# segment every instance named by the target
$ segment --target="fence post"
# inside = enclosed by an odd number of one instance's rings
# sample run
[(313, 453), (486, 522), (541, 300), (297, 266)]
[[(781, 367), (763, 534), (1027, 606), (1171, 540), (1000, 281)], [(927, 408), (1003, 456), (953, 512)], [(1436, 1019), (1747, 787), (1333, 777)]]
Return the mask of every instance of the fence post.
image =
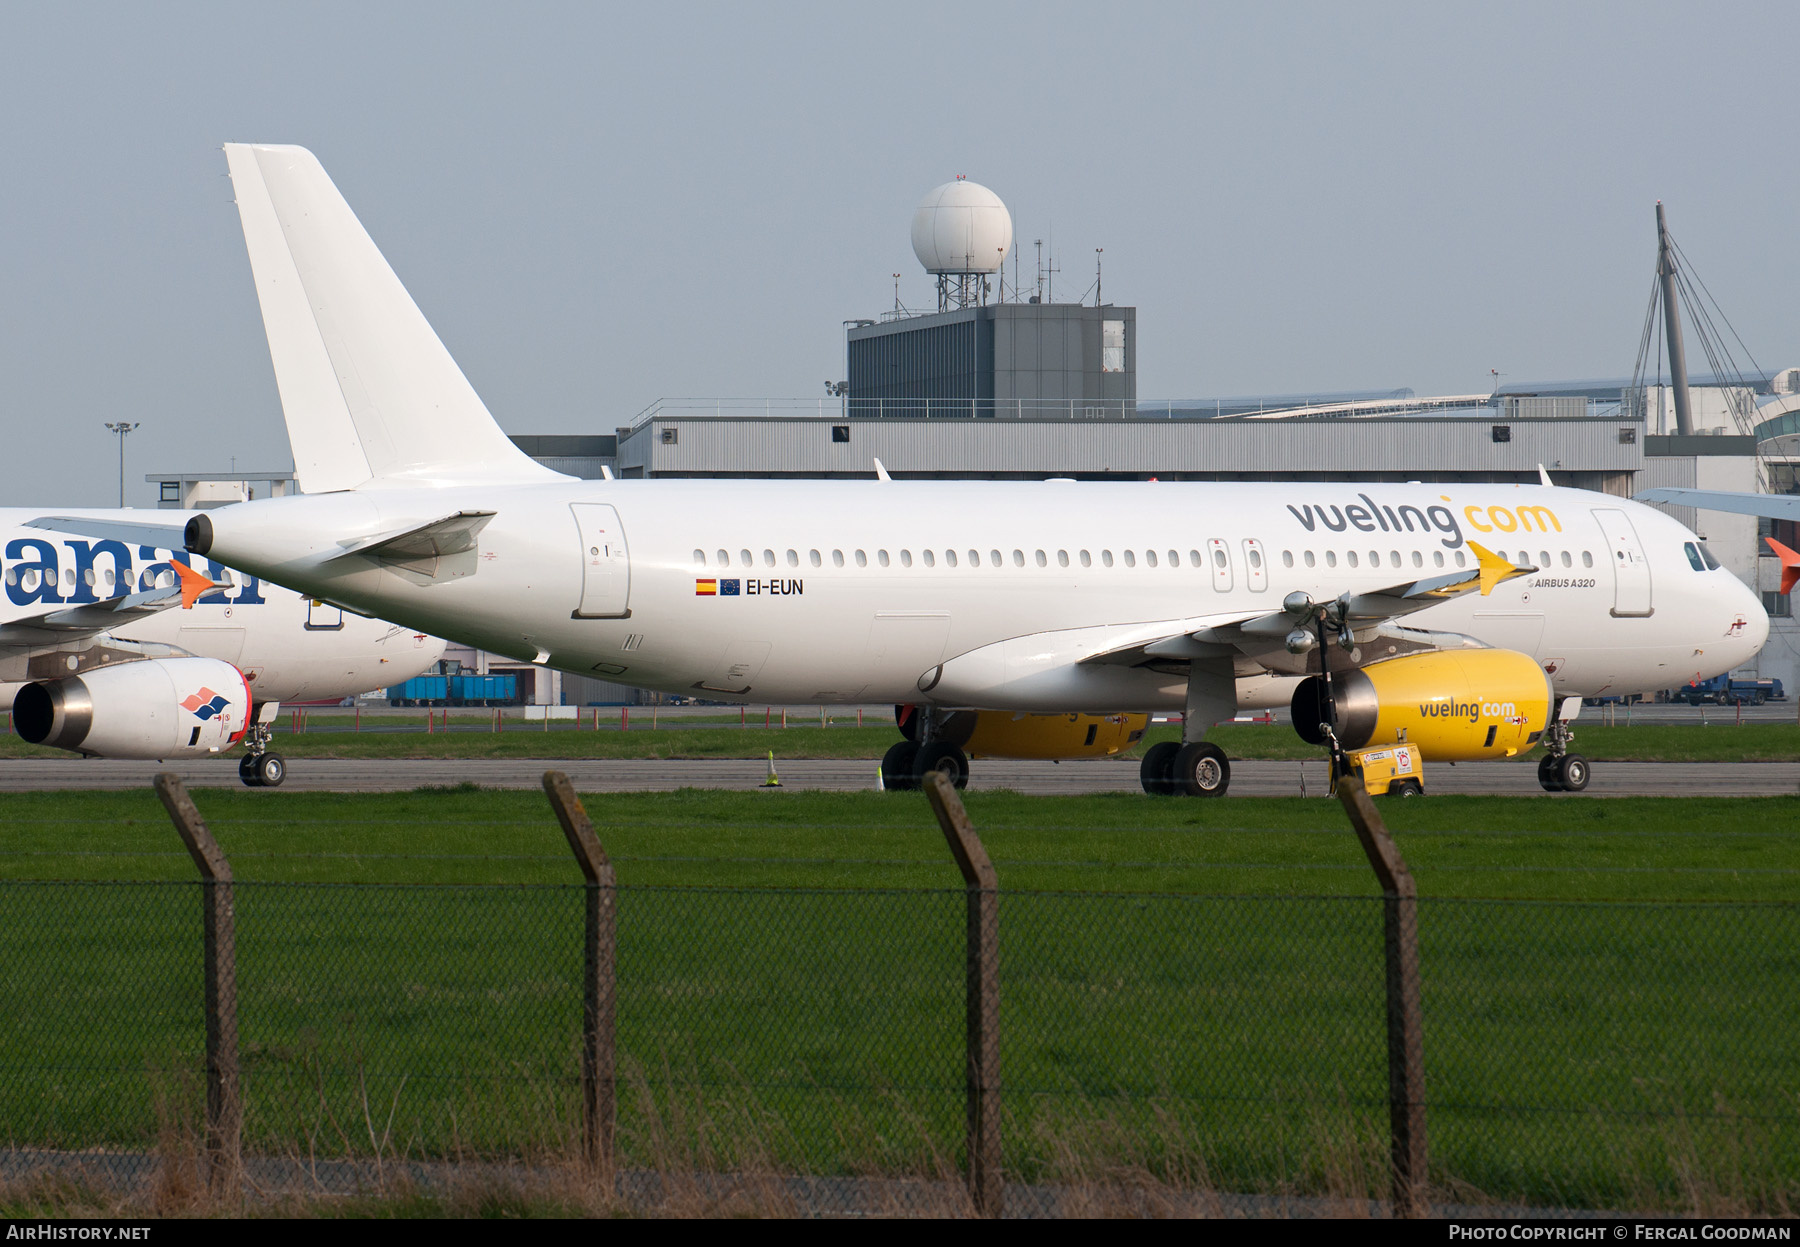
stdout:
[(1415, 1218), (1429, 1216), (1427, 1152), (1422, 1041), (1422, 1015), (1417, 937), (1416, 885), (1397, 846), (1359, 779), (1348, 775), (1338, 780), (1338, 795), (1381, 886), (1384, 898), (1388, 1068), (1393, 1216)]
[(239, 1171), (241, 1134), (233, 876), (228, 862), (175, 773), (157, 773), (153, 786), (202, 877), (204, 1002), (206, 1037), (206, 1143), (211, 1181), (217, 1190), (234, 1184)]
[(583, 993), (582, 1083), (584, 1159), (609, 1187), (615, 1170), (614, 1137), (616, 1105), (615, 1018), (616, 881), (614, 871), (567, 776), (560, 771), (546, 771), (542, 784), (586, 881)]
[(979, 1214), (997, 1217), (1002, 1211), (1003, 1193), (1000, 1128), (1001, 1094), (1000, 1079), (997, 876), (983, 845), (969, 819), (952, 782), (941, 771), (928, 774), (923, 787), (966, 885), (966, 1114), (969, 1193)]

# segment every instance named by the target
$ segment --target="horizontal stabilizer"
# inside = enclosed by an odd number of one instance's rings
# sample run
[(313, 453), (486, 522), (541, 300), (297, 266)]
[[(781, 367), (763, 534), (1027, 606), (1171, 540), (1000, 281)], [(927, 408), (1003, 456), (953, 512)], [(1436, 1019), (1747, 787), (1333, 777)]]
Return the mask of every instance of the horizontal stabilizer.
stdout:
[(51, 516), (37, 517), (27, 522), (24, 527), (101, 539), (117, 540), (130, 545), (146, 546), (161, 550), (179, 551), (185, 548), (185, 521), (161, 524), (136, 521), (124, 521), (98, 516)]
[(226, 153), (301, 489), (310, 493), (351, 489), (372, 481), (388, 486), (416, 483), (517, 483), (563, 479), (526, 456), (505, 436), (314, 155), (298, 146), (226, 144)]
[(1634, 496), (1634, 500), (1645, 503), (1682, 506), (1700, 509), (1794, 521), (1800, 521), (1800, 495), (1749, 493), (1703, 490), (1672, 487), (1660, 487), (1643, 491)]
[(472, 574), (480, 534), (497, 512), (489, 510), (463, 510), (408, 529), (374, 535), (346, 543), (342, 552), (328, 556), (327, 562), (359, 557), (371, 559), (424, 580), (447, 579)]

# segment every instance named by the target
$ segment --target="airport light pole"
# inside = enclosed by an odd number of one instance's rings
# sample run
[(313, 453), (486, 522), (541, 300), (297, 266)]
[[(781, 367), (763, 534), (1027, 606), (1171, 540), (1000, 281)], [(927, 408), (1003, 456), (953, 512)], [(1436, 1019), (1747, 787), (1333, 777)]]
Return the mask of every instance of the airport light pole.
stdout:
[(118, 507), (123, 508), (125, 504), (125, 437), (139, 427), (141, 422), (105, 422), (104, 427), (118, 438), (119, 450), (119, 494)]

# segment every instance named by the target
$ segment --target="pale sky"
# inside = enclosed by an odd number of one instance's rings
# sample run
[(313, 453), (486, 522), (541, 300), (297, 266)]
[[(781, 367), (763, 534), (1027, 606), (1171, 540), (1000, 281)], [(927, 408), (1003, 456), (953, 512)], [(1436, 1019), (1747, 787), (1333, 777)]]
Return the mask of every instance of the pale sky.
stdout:
[(152, 503), (144, 472), (285, 467), (291, 462), (220, 143), (293, 142), (314, 150), (508, 433), (608, 432), (660, 396), (814, 397), (843, 373), (842, 321), (891, 307), (894, 271), (913, 306), (930, 296), (909, 244), (910, 211), (927, 190), (961, 173), (994, 189), (1012, 209), (1028, 272), (1033, 238), (1054, 236), (1066, 296), (1091, 283), (1095, 248), (1105, 247), (1107, 299), (1137, 307), (1142, 399), (1412, 386), (1421, 393), (1486, 391), (1491, 367), (1516, 380), (1626, 375), (1633, 364), (1654, 265), (1653, 202), (1665, 199), (1675, 236), (1764, 367), (1800, 364), (1793, 61), (1800, 11), (1794, 4), (939, 4), (5, 5), (0, 14), (0, 426), (13, 461), (6, 505), (111, 505), (118, 471), (106, 420), (142, 420), (128, 447), (128, 502)]

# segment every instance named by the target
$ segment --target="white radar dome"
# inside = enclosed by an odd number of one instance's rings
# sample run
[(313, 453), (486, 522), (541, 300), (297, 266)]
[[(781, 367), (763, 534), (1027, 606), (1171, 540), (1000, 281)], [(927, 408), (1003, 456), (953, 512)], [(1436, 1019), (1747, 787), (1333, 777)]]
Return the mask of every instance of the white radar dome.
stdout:
[(915, 254), (926, 270), (934, 274), (989, 274), (999, 270), (1012, 246), (1013, 230), (1010, 215), (1001, 199), (988, 188), (964, 179), (942, 185), (927, 193), (914, 212), (910, 236)]

